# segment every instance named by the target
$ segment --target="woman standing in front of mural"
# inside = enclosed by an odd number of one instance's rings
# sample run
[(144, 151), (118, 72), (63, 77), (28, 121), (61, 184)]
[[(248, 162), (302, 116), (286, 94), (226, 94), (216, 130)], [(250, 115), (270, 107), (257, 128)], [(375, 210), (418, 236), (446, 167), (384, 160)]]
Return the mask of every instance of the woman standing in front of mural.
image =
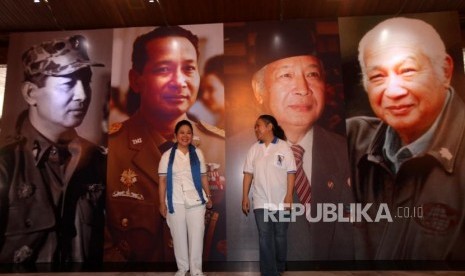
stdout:
[(244, 167), (242, 211), (247, 215), (250, 207), (248, 195), (253, 181), (253, 191), (254, 213), (259, 235), (260, 270), (262, 275), (276, 276), (284, 272), (287, 255), (287, 237), (288, 221), (279, 221), (283, 216), (279, 212), (290, 213), (284, 208), (289, 208), (292, 200), (296, 169), (295, 159), (291, 149), (285, 141), (285, 133), (272, 115), (260, 115), (255, 124), (255, 132), (258, 142), (254, 143), (248, 152)]
[(175, 125), (175, 134), (176, 142), (172, 148), (163, 154), (159, 164), (159, 184), (160, 212), (162, 216), (166, 218), (173, 240), (175, 257), (178, 269), (176, 276), (183, 276), (190, 269), (190, 275), (203, 275), (202, 270), (202, 263), (203, 241), (205, 226), (205, 207), (212, 208), (211, 194), (209, 188), (206, 172), (207, 172), (203, 154), (199, 149), (192, 145), (193, 132), (193, 128), (190, 122), (186, 120), (182, 120)]

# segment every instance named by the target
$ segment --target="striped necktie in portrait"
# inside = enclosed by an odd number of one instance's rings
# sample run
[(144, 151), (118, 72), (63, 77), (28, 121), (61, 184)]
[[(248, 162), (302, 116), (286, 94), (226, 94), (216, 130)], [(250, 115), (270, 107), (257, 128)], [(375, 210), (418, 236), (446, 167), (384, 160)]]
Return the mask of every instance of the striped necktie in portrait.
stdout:
[(303, 169), (303, 155), (305, 150), (299, 145), (292, 145), (291, 148), (294, 154), (297, 170), (296, 174), (295, 187), (300, 203), (305, 204), (310, 203), (311, 197), (311, 188), (310, 183)]

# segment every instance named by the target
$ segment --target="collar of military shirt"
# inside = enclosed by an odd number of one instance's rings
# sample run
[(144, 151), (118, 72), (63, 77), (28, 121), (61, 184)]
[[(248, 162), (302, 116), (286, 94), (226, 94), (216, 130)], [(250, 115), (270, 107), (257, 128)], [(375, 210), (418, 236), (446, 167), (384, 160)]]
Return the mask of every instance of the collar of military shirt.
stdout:
[(55, 184), (55, 189), (59, 189), (55, 197), (59, 198), (61, 189), (65, 185), (66, 181), (65, 178), (67, 165), (69, 160), (71, 156), (70, 152), (68, 150), (68, 146), (63, 144), (52, 144), (48, 150), (48, 157), (47, 161), (49, 168), (53, 171), (53, 175), (50, 175), (50, 180), (52, 184)]
[(71, 155), (68, 149), (68, 145), (66, 144), (55, 144), (50, 147), (48, 157), (48, 161), (59, 165), (64, 165), (69, 159)]

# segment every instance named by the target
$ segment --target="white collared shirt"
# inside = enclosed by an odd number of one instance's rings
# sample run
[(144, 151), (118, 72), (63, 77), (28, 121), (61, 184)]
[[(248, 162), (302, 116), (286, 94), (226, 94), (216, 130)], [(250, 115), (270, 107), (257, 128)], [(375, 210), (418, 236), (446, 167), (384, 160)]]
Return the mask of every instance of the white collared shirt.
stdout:
[[(293, 152), (287, 143), (280, 139), (276, 139), (266, 147), (264, 143), (257, 142), (249, 149), (244, 166), (244, 173), (248, 173), (253, 175), (252, 189), (253, 209), (265, 208), (274, 210), (280, 207), (279, 204), (283, 203), (287, 190), (287, 174), (296, 172), (296, 167)], [(266, 206), (267, 203), (278, 207), (273, 209), (273, 206)]]
[[(173, 196), (173, 203), (184, 204), (183, 195), (183, 190), (195, 190), (195, 186), (193, 180), (191, 169), (190, 160), (190, 155), (188, 151), (185, 155), (180, 149), (176, 149), (172, 170)], [(158, 174), (161, 176), (167, 176), (169, 157), (172, 149), (165, 152), (162, 156), (159, 163)], [(200, 149), (196, 148), (196, 152), (200, 162), (201, 175), (206, 174), (206, 165), (204, 159), (203, 153)], [(203, 191), (204, 195), (204, 198), (206, 198), (205, 191)]]

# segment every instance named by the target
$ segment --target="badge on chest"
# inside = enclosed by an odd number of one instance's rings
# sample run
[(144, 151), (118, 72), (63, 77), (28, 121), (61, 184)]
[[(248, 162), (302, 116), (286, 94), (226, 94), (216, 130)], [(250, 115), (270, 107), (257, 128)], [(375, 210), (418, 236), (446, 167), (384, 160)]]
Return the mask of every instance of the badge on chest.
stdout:
[(129, 169), (122, 171), (122, 173), (120, 179), (120, 181), (125, 189), (126, 190), (117, 191), (113, 192), (112, 197), (123, 197), (132, 198), (138, 200), (144, 200), (144, 196), (141, 194), (136, 193), (131, 191), (130, 189), (137, 183), (137, 175), (133, 170)]

